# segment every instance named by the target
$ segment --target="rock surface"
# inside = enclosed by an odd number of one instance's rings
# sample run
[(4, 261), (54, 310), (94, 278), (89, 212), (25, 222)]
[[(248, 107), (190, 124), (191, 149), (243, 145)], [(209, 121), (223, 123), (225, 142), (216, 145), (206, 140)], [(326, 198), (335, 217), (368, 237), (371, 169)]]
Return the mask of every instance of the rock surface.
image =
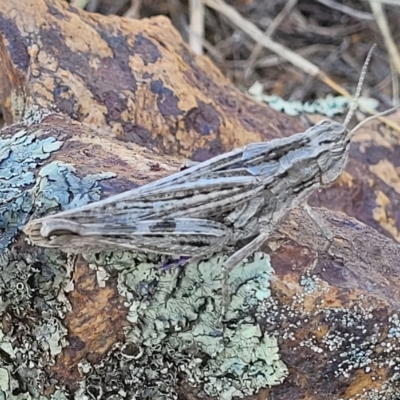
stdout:
[[(207, 58), (193, 55), (164, 16), (140, 21), (83, 13), (61, 2), (34, 0), (18, 3), (0, 0), (0, 97), (4, 116), (9, 125), (0, 132), (1, 213), (2, 217), (1, 244), (0, 319), (1, 323), (0, 388), (10, 398), (63, 398), (72, 392), (76, 398), (138, 398), (185, 399), (241, 396), (276, 399), (398, 399), (398, 371), (400, 367), (399, 270), (398, 217), (400, 187), (398, 174), (399, 140), (376, 122), (361, 130), (355, 137), (347, 170), (335, 185), (315, 193), (310, 204), (333, 210), (318, 209), (335, 236), (329, 250), (325, 250), (326, 241), (301, 210), (295, 210), (277, 234), (263, 248), (272, 258), (257, 256), (236, 274), (232, 284), (238, 323), (227, 326), (228, 346), (215, 332), (220, 299), (218, 270), (223, 256), (189, 267), (181, 277), (178, 273), (159, 274), (160, 258), (122, 253), (73, 257), (56, 252), (34, 248), (24, 241), (20, 229), (30, 217), (86, 203), (139, 186), (177, 171), (183, 159), (203, 160), (246, 143), (286, 136), (304, 129), (300, 122), (254, 102), (231, 85)], [(160, 300), (160, 286), (171, 298)], [(173, 324), (181, 326), (182, 332), (173, 331)], [(261, 287), (256, 274), (265, 277)], [(43, 109), (60, 111), (44, 114)]]

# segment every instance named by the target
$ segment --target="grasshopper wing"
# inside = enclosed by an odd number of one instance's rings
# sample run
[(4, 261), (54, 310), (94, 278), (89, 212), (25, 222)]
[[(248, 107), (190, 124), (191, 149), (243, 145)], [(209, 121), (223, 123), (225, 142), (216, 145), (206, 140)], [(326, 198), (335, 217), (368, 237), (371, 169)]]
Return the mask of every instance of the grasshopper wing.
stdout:
[(232, 239), (231, 231), (223, 224), (209, 220), (189, 218), (178, 218), (138, 221), (127, 223), (117, 221), (113, 223), (92, 223), (80, 224), (67, 220), (54, 218), (50, 220), (38, 221), (29, 225), (27, 232), (32, 243), (39, 246), (57, 248), (70, 253), (97, 252), (105, 250), (112, 250), (121, 249), (162, 254), (192, 256), (215, 252), (220, 249)]

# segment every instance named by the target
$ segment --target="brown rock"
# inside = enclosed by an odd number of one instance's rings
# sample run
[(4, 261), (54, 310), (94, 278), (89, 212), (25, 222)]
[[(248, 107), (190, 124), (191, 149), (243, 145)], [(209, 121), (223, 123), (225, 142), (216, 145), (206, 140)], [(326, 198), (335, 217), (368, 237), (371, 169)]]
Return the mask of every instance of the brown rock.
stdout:
[[(183, 157), (201, 160), (249, 142), (284, 136), (303, 130), (299, 122), (255, 103), (232, 86), (205, 57), (193, 56), (166, 19), (161, 17), (138, 21), (85, 13), (58, 1), (32, 1), (18, 3), (0, 2), (1, 101), (7, 122), (16, 124), (1, 130), (0, 139), (5, 140), (26, 129), (37, 141), (52, 137), (63, 142), (63, 147), (37, 162), (35, 184), (41, 180), (40, 170), (54, 162), (71, 164), (77, 169), (76, 178), (107, 171), (115, 173), (116, 177), (99, 182), (102, 197), (124, 191), (176, 172)], [(371, 226), (367, 226), (341, 213), (322, 210), (321, 215), (335, 235), (331, 248), (324, 250), (326, 241), (301, 210), (295, 210), (281, 230), (283, 237), (276, 236), (267, 243), (275, 272), (272, 287), (274, 308), (266, 308), (260, 322), (262, 329), (278, 337), (281, 357), (290, 372), (283, 384), (261, 391), (258, 398), (281, 399), (394, 399), (398, 397), (397, 380), (400, 329), (397, 314), (399, 303), (399, 247), (393, 240), (378, 233), (375, 229), (398, 238), (397, 225), (399, 195), (397, 163), (399, 149), (396, 138), (385, 138), (388, 133), (363, 129), (355, 138), (347, 171), (336, 184), (315, 194), (311, 203), (347, 213)], [(57, 383), (75, 391), (82, 376), (78, 364), (85, 359), (94, 364), (100, 361), (122, 336), (122, 330), (127, 324), (123, 297), (118, 293), (115, 275), (100, 288), (85, 260), (80, 257), (65, 260), (64, 267), (74, 266), (74, 290), (67, 295), (72, 307), (66, 317), (69, 345), (57, 356), (55, 365), (44, 364), (48, 375), (42, 380), (47, 393)], [(23, 312), (12, 303), (1, 315), (3, 328), (16, 339), (15, 346), (30, 336), (22, 334), (38, 324), (44, 306), (34, 306), (43, 296), (36, 293)], [(34, 250), (20, 238), (11, 246), (12, 258), (4, 249), (2, 276), (18, 262), (29, 264), (31, 279), (26, 282), (33, 287), (33, 277), (39, 280), (38, 271), (51, 264), (51, 257)], [(28, 127), (16, 121), (33, 103), (44, 108), (57, 107), (63, 114), (53, 114)], [(202, 398), (201, 387), (195, 389), (183, 379), (178, 391), (181, 399)], [(31, 186), (21, 184), (21, 193), (28, 192)], [(6, 207), (11, 207), (16, 201), (12, 196)], [(44, 365), (33, 356), (34, 366)], [(35, 392), (29, 385), (19, 390)], [(10, 218), (5, 218), (6, 229), (10, 229)], [(0, 149), (5, 154), (7, 147), (3, 142)], [(8, 361), (7, 357), (0, 355), (0, 362)], [(0, 168), (9, 158), (1, 158)], [(22, 215), (20, 223), (30, 216)]]
[(31, 0), (23, 3), (13, 4), (7, 2), (1, 3), (0, 27), (3, 37), (3, 44), (0, 50), (3, 88), (0, 94), (7, 123), (15, 121), (30, 94), (34, 103), (44, 107), (55, 107), (61, 112), (102, 131), (103, 135), (114, 137), (125, 143), (135, 143), (157, 151), (200, 161), (246, 143), (287, 135), (303, 128), (299, 122), (256, 103), (234, 87), (207, 58), (194, 56), (165, 16), (139, 20), (86, 13), (73, 8), (65, 2)]

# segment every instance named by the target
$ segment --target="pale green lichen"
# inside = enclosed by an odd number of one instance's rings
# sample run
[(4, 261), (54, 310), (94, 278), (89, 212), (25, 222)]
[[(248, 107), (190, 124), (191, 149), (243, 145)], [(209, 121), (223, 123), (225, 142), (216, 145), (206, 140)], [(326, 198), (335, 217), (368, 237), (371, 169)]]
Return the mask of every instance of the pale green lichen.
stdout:
[(34, 135), (28, 134), (26, 129), (22, 129), (16, 134), (12, 138), (0, 140), (0, 228), (2, 232), (0, 239), (0, 249), (5, 249), (10, 242), (14, 239), (18, 231), (26, 221), (27, 217), (33, 206), (33, 199), (26, 187), (35, 183), (34, 168), (41, 162), (49, 157), (52, 151), (58, 150), (63, 144), (50, 137), (42, 140), (36, 138)]
[(107, 172), (98, 174), (88, 175), (82, 178), (77, 176), (75, 168), (69, 164), (58, 162), (52, 162), (42, 168), (39, 172), (35, 187), (31, 191), (35, 199), (35, 214), (41, 214), (46, 212), (51, 209), (70, 209), (78, 207), (100, 199), (101, 189), (98, 184), (98, 180), (107, 179), (115, 176), (115, 173)]
[[(329, 118), (334, 117), (332, 116), (343, 114), (350, 105), (351, 99), (341, 96), (335, 96), (329, 95), (323, 99), (318, 99), (312, 102), (289, 101), (285, 100), (278, 96), (274, 95), (268, 95), (263, 92), (263, 85), (256, 81), (248, 91), (257, 101), (267, 103), (272, 108), (278, 111), (281, 111), (290, 116), (296, 116), (302, 113), (317, 114), (323, 115)], [(380, 103), (376, 99), (364, 97), (360, 97), (358, 100), (359, 107), (361, 110), (366, 109), (372, 109), (376, 110)]]
[(389, 318), (389, 328), (388, 337), (391, 338), (395, 338), (399, 339), (400, 337), (400, 322), (398, 314), (393, 314), (393, 316)]
[(307, 272), (306, 274), (301, 277), (300, 284), (304, 289), (304, 293), (311, 294), (316, 291), (319, 287), (320, 281), (321, 281), (318, 277)]
[[(232, 299), (222, 331), (218, 323), (221, 311), (221, 269), (226, 256), (216, 255), (206, 261), (188, 264), (183, 270), (177, 269), (161, 272), (157, 266), (162, 262), (161, 258), (142, 256), (132, 253), (122, 252), (118, 253), (106, 253), (95, 256), (85, 255), (91, 265), (110, 272), (118, 271), (118, 285), (120, 293), (126, 297), (126, 305), (129, 309), (128, 319), (133, 325), (126, 333), (126, 346), (130, 346), (132, 357), (120, 356), (126, 362), (121, 370), (128, 374), (132, 384), (130, 396), (145, 397), (142, 392), (150, 390), (154, 399), (176, 399), (175, 387), (181, 375), (190, 383), (201, 388), (208, 395), (217, 396), (221, 399), (230, 399), (234, 396), (242, 397), (256, 393), (260, 388), (280, 384), (289, 373), (280, 358), (277, 339), (262, 332), (251, 313), (260, 301), (270, 297), (270, 279), (273, 272), (268, 255), (256, 253), (254, 258), (236, 267), (230, 274), (229, 282)], [(94, 366), (97, 374), (103, 374), (108, 362), (104, 361), (101, 365)], [(114, 350), (109, 359), (116, 357), (119, 350)]]

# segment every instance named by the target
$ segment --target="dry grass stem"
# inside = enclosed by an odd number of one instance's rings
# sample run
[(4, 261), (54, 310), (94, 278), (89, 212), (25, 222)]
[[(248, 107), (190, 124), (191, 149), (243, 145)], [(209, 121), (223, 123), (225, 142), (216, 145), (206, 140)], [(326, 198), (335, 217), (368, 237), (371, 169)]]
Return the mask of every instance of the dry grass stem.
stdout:
[(189, 17), (190, 21), (189, 36), (189, 44), (192, 50), (197, 54), (203, 54), (204, 25), (204, 5), (201, 0), (189, 0)]
[[(223, 15), (234, 25), (251, 37), (251, 38), (264, 47), (272, 51), (310, 75), (316, 77), (340, 94), (348, 98), (352, 98), (351, 94), (332, 79), (323, 71), (317, 66), (290, 49), (274, 41), (263, 33), (260, 29), (251, 22), (247, 20), (237, 11), (222, 0), (203, 0), (204, 4)], [(400, 125), (385, 117), (379, 117), (380, 120), (388, 126), (400, 133)], [(365, 108), (366, 111), (373, 115), (377, 114), (375, 110)]]

